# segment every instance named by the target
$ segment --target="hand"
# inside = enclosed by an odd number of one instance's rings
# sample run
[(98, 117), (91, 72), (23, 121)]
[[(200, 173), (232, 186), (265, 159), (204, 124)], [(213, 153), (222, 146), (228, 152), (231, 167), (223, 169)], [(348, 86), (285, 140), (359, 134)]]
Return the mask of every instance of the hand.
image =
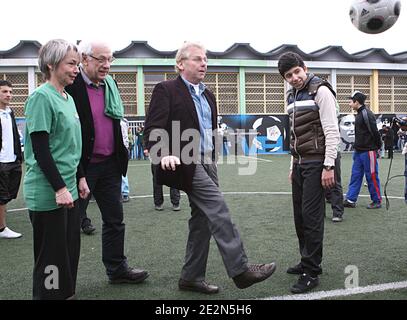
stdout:
[(321, 183), (323, 187), (323, 188), (328, 189), (334, 187), (336, 182), (335, 183), (334, 170), (329, 170), (323, 169), (321, 179)]
[(180, 165), (181, 163), (179, 158), (175, 156), (166, 156), (161, 159), (161, 168), (164, 170), (170, 170), (175, 171), (176, 169), (176, 165)]
[(58, 190), (55, 194), (56, 202), (58, 206), (61, 206), (66, 207), (69, 209), (74, 207), (74, 201), (71, 194), (67, 188), (65, 187), (63, 188)]
[(87, 184), (85, 177), (83, 177), (79, 179), (78, 188), (80, 197), (83, 199), (85, 199), (89, 196), (90, 190)]

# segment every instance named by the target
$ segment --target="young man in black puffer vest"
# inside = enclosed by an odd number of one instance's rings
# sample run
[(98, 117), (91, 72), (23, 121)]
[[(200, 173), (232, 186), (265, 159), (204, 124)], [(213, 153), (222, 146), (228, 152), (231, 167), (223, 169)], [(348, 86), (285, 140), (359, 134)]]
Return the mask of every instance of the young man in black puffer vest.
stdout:
[(319, 285), (318, 275), (322, 273), (321, 267), (325, 209), (324, 189), (335, 187), (334, 165), (337, 154), (337, 147), (340, 137), (337, 120), (335, 92), (329, 83), (309, 73), (301, 56), (292, 52), (287, 52), (280, 57), (278, 63), (279, 72), (292, 87), (287, 94), (288, 113), (290, 118), (290, 148), (292, 156), (289, 175), (289, 179), (292, 185), (292, 194), (295, 226), (298, 239), (301, 257), (301, 261), (295, 266), (288, 268), (287, 273), (300, 275), (299, 279), (291, 288), (292, 293), (304, 293)]

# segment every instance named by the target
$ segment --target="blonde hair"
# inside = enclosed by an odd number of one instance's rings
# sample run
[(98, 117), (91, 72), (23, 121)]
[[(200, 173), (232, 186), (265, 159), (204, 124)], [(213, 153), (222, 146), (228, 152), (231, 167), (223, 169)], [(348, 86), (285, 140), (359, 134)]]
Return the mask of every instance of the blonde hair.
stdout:
[(203, 45), (198, 42), (191, 42), (185, 41), (182, 46), (178, 49), (175, 59), (176, 59), (175, 71), (178, 73), (180, 73), (180, 68), (179, 70), (178, 65), (182, 60), (187, 59), (188, 59), (190, 54), (190, 50), (189, 49), (193, 47), (196, 48), (198, 48), (202, 50), (206, 53), (206, 49)]
[(38, 62), (39, 68), (42, 73), (45, 80), (49, 80), (51, 76), (50, 71), (49, 65), (56, 68), (59, 64), (71, 50), (78, 53), (78, 57), (79, 55), (76, 45), (72, 44), (65, 40), (61, 39), (54, 39), (49, 41), (44, 45), (40, 48)]

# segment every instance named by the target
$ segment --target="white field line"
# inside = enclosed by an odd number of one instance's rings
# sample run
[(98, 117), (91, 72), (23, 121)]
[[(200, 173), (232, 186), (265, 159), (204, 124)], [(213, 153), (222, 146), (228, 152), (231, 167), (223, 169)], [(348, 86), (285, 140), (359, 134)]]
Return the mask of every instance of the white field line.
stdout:
[(360, 294), (365, 294), (393, 290), (403, 289), (407, 288), (407, 281), (403, 281), (401, 282), (395, 282), (383, 284), (364, 286), (366, 287), (359, 287), (346, 289), (342, 289), (327, 291), (320, 291), (307, 294), (293, 295), (275, 296), (263, 298), (257, 300), (318, 300), (328, 298), (342, 297)]
[[(151, 166), (151, 164), (149, 161), (148, 163), (132, 164), (128, 164), (128, 167), (138, 167), (147, 166)], [(141, 159), (140, 161), (142, 161)]]
[[(291, 195), (291, 192), (224, 192), (221, 194), (228, 195)], [(154, 196), (151, 194), (149, 195), (131, 196), (128, 198), (133, 199), (138, 199), (151, 198)], [(8, 209), (7, 212), (15, 212), (28, 210), (28, 208), (18, 208), (14, 209)], [(402, 197), (388, 196), (389, 199), (395, 199), (404, 200), (404, 197)], [(359, 195), (359, 197), (370, 197), (370, 195)], [(165, 198), (171, 196), (168, 194), (164, 194)], [(181, 192), (181, 195), (187, 195), (183, 192)]]
[(274, 161), (270, 160), (257, 157), (249, 156), (238, 156), (241, 158), (246, 158), (258, 161), (270, 162), (270, 163)]
[[(257, 157), (249, 156), (238, 156), (237, 157), (241, 158), (245, 159), (246, 158), (250, 160), (260, 161), (272, 163), (274, 161)], [(137, 167), (146, 166), (150, 166), (151, 164), (150, 162), (146, 163), (144, 163), (140, 162), (142, 163), (128, 164), (129, 167)], [(223, 158), (222, 159), (219, 163), (220, 164), (229, 164), (228, 159), (227, 157)], [(229, 157), (236, 157), (236, 156), (228, 156)], [(241, 164), (238, 160), (237, 163)], [(237, 164), (235, 163), (230, 163), (233, 164)], [(142, 161), (144, 160), (140, 160), (138, 161)]]

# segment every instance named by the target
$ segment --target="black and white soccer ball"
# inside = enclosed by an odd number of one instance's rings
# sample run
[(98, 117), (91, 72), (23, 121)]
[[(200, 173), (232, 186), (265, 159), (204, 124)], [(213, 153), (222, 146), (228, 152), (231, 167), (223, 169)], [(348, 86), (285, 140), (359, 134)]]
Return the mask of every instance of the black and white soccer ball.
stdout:
[(385, 31), (392, 27), (396, 22), (400, 14), (401, 6), (401, 0), (353, 0), (353, 2), (349, 13), (351, 21), (357, 29), (365, 33), (372, 34), (377, 34)]

